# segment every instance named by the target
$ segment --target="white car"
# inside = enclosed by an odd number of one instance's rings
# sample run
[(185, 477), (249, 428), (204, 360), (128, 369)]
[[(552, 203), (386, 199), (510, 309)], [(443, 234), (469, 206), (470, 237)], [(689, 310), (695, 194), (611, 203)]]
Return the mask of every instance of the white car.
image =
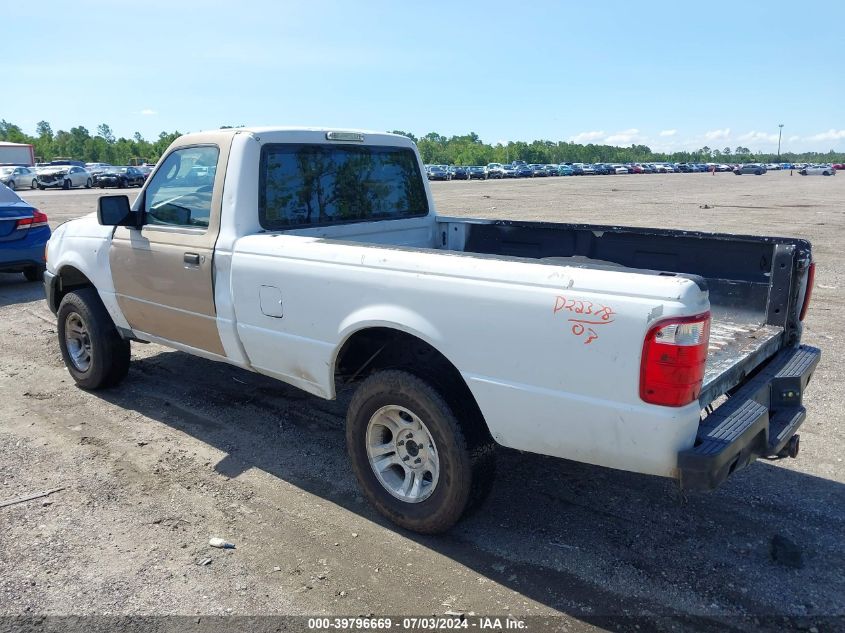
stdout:
[(12, 190), (23, 188), (35, 189), (37, 186), (37, 176), (34, 170), (25, 166), (2, 166), (0, 169), (0, 181)]
[(836, 175), (836, 170), (830, 165), (811, 165), (799, 170), (798, 174), (806, 176), (811, 175), (831, 176)]
[[(190, 134), (173, 142), (131, 209), (126, 195), (99, 197), (99, 212), (63, 223), (50, 238), (44, 282), (49, 308), (57, 315), (57, 343), (71, 377), (85, 390), (114, 386), (128, 375), (131, 342), (154, 342), (284, 381), (320, 398), (335, 399), (339, 387), (355, 390), (348, 404), (345, 438), (352, 468), (363, 494), (378, 511), (405, 528), (430, 533), (448, 529), (491, 488), (497, 446), (676, 479), (682, 489), (712, 489), (760, 456), (798, 455), (797, 428), (805, 421), (804, 390), (822, 352), (799, 343), (814, 271), (810, 244), (804, 239), (718, 235), (660, 229), (438, 216), (417, 149), (408, 137), (374, 132), (315, 129), (241, 128)], [(195, 181), (189, 172), (198, 164), (209, 168), (210, 181)], [(191, 388), (185, 378), (172, 389)]]
[(77, 187), (91, 188), (93, 181), (92, 176), (83, 167), (72, 165), (53, 165), (37, 168), (37, 185), (39, 189), (52, 188), (70, 189)]

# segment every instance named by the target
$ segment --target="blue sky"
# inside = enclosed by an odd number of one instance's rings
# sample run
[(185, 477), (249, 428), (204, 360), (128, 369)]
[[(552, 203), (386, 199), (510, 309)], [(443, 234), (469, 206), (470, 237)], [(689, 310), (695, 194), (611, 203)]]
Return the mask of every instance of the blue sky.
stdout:
[(98, 124), (107, 122), (119, 137), (139, 132), (152, 139), (162, 130), (186, 132), (228, 125), (310, 125), (460, 134), (474, 131), (488, 142), (543, 139), (620, 144), (643, 143), (660, 150), (744, 145), (755, 151), (775, 150), (779, 123), (783, 123), (783, 151), (845, 149), (845, 6), (841, 2), (751, 1), (732, 2), (540, 1), (529, 2), (314, 0), (292, 3), (282, 1), (144, 0), (133, 2), (79, 0), (50, 10), (51, 3), (4, 3), (0, 52), (5, 61), (0, 117), (33, 133), (38, 120), (48, 120), (56, 130), (82, 124), (94, 133)]

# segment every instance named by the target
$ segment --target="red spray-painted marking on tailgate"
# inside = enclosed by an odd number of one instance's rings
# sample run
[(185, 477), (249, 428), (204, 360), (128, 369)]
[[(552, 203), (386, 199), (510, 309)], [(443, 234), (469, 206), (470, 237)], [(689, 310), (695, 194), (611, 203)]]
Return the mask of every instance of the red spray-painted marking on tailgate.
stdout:
[(585, 315), (591, 318), (568, 318), (568, 322), (572, 323), (571, 331), (574, 336), (587, 336), (583, 344), (588, 345), (599, 338), (598, 332), (588, 325), (604, 326), (614, 322), (613, 316), (615, 313), (612, 308), (602, 305), (596, 305), (589, 301), (573, 300), (560, 295), (556, 297), (552, 315), (565, 311), (579, 315)]

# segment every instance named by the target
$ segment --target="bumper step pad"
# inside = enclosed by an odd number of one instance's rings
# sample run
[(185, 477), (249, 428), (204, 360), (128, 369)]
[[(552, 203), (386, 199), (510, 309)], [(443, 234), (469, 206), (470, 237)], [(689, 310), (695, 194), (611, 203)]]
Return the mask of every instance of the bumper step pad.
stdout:
[(776, 455), (795, 433), (806, 417), (806, 411), (802, 404), (802, 395), (822, 354), (818, 349), (806, 346), (781, 351), (767, 366), (745, 384), (728, 400), (702, 421), (693, 447), (679, 453), (678, 463), (681, 487), (687, 490), (709, 490), (716, 487), (729, 476), (762, 456)]

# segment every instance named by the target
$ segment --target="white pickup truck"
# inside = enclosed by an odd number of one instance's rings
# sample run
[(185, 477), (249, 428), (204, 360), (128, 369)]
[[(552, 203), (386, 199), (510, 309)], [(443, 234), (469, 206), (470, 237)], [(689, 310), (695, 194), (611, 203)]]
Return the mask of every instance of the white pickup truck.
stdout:
[(335, 398), (340, 386), (356, 383), (347, 414), (346, 446), (361, 490), (377, 509), (399, 525), (422, 532), (444, 531), (485, 497), (493, 478), (496, 445), (678, 480), (683, 489), (711, 489), (758, 457), (797, 455), (797, 429), (806, 416), (801, 398), (821, 353), (800, 343), (802, 320), (810, 298), (814, 268), (809, 243), (798, 239), (709, 234), (659, 229), (437, 217), (419, 154), (410, 139), (388, 134), (317, 129), (235, 129), (182, 136), (167, 150), (131, 208), (127, 196), (101, 197), (97, 213), (60, 225), (49, 241), (45, 290), (50, 307), (57, 315), (60, 347), (68, 370), (83, 389), (113, 387), (128, 374), (131, 341), (152, 342), (277, 378), (322, 398)]

